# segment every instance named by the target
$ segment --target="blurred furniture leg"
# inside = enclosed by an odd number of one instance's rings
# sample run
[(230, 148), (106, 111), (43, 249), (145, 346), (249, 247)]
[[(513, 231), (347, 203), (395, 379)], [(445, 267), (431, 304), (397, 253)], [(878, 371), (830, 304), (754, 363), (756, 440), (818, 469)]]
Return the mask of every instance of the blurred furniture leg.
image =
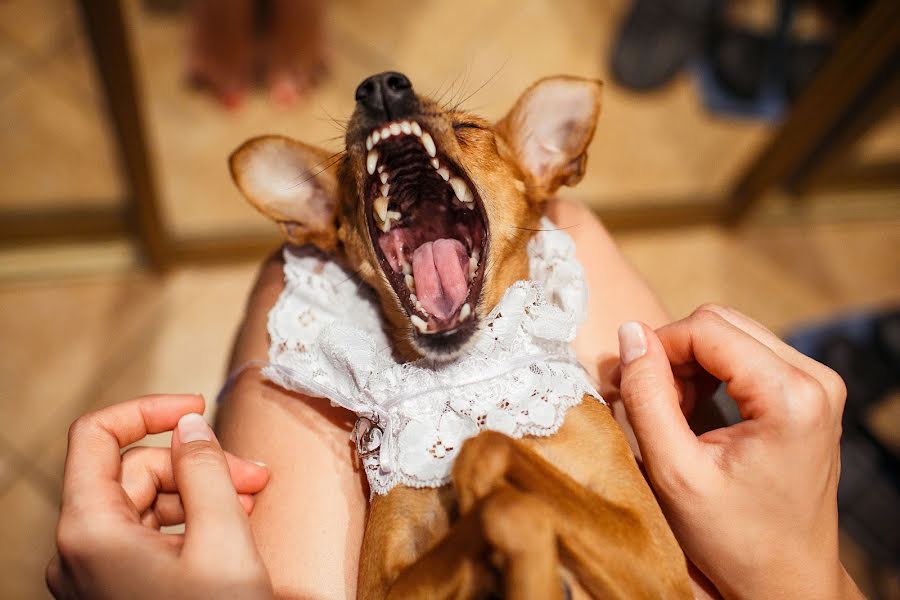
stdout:
[(170, 264), (171, 251), (162, 223), (152, 162), (150, 158), (140, 102), (142, 93), (136, 76), (127, 27), (121, 1), (78, 0), (102, 84), (118, 147), (122, 167), (129, 194), (129, 221), (140, 243), (145, 259), (154, 269), (163, 270)]
[(833, 147), (836, 141), (841, 141), (840, 127), (850, 125), (844, 136), (858, 138), (864, 130), (859, 129), (860, 124), (871, 125), (880, 113), (883, 101), (877, 91), (884, 78), (896, 80), (900, 55), (900, 2), (896, 0), (875, 0), (865, 16), (844, 38), (813, 81), (797, 100), (786, 120), (765, 148), (745, 171), (729, 195), (723, 217), (726, 223), (737, 224), (759, 198), (771, 185), (781, 185), (797, 174), (797, 184), (804, 180), (803, 172), (817, 161), (817, 156), (825, 157), (841, 149)]

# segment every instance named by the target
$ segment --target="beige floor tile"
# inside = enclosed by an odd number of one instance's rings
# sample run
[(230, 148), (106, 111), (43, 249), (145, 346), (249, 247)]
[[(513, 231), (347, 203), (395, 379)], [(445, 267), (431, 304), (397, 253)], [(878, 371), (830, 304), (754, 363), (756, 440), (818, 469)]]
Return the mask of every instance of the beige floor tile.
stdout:
[(120, 189), (116, 160), (106, 129), (106, 125), (98, 109), (92, 110), (74, 90), (61, 95), (58, 83), (48, 83), (50, 75), (37, 71), (22, 78), (16, 90), (0, 98), (0, 160), (10, 176), (0, 177), (0, 206), (4, 209), (21, 209), (54, 206), (72, 207), (109, 206), (119, 203)]
[(0, 4), (0, 33), (14, 41), (18, 45), (31, 52), (41, 52), (52, 46), (57, 34), (71, 30), (78, 22), (77, 4), (68, 0), (8, 0)]
[(673, 316), (681, 318), (702, 302), (718, 302), (736, 307), (778, 331), (839, 312), (900, 302), (900, 277), (895, 270), (900, 258), (900, 222), (770, 228), (730, 232), (709, 226), (677, 231), (635, 233), (616, 236), (624, 252), (658, 294)]
[[(69, 422), (82, 413), (148, 393), (179, 392), (202, 393), (207, 400), (207, 413), (210, 417), (214, 410), (214, 401), (225, 376), (226, 363), (234, 334), (241, 315), (246, 297), (255, 276), (256, 265), (237, 265), (232, 267), (182, 270), (174, 273), (162, 283), (157, 306), (152, 316), (138, 333), (139, 339), (130, 344), (126, 361), (115, 357), (99, 364), (96, 370), (104, 374), (102, 386), (95, 386), (93, 395), (76, 398), (65, 413), (43, 429), (39, 444), (32, 443), (31, 450), (44, 474), (57, 481), (61, 475), (66, 446), (66, 430)], [(149, 444), (168, 445), (168, 435), (160, 435), (148, 440)]]
[[(418, 90), (458, 101), (475, 92), (464, 104), (490, 117), (501, 117), (524, 88), (539, 77), (563, 72), (606, 79), (603, 116), (593, 145), (587, 178), (570, 194), (595, 205), (702, 199), (719, 193), (768, 135), (768, 127), (757, 123), (722, 119), (708, 114), (700, 107), (690, 76), (685, 76), (656, 94), (636, 95), (617, 87), (606, 74), (606, 55), (626, 2), (579, 0), (567, 3), (565, 11), (549, 0), (532, 0), (512, 4), (498, 0), (464, 0), (452, 3), (419, 3), (397, 0), (375, 3), (353, 0), (330, 2), (328, 20), (333, 56), (329, 77), (307, 101), (291, 111), (274, 110), (263, 97), (255, 97), (236, 115), (217, 109), (209, 99), (185, 89), (183, 83), (185, 23), (178, 18), (144, 13), (135, 0), (128, 2), (133, 19), (142, 81), (147, 92), (146, 105), (166, 220), (176, 235), (194, 235), (231, 230), (269, 230), (269, 225), (246, 205), (231, 184), (225, 165), (226, 155), (247, 137), (268, 132), (280, 132), (339, 151), (341, 142), (327, 139), (340, 134), (328, 117), (346, 118), (353, 109), (353, 89), (364, 76), (390, 68), (405, 71)], [(391, 35), (372, 34), (390, 29)]]
[(81, 406), (106, 390), (110, 371), (121, 367), (155, 330), (157, 322), (165, 315), (153, 277), (138, 275), (115, 276), (49, 283), (9, 284), (0, 286), (0, 327), (4, 341), (0, 350), (0, 424), (5, 438), (20, 451), (28, 451), (33, 443), (46, 437), (45, 428), (55, 427), (81, 412)]
[(22, 478), (0, 496), (0, 514), (5, 515), (0, 528), (0, 597), (9, 600), (31, 600), (50, 597), (44, 584), (44, 570), (55, 550), (54, 534), (57, 517), (57, 506), (42, 494), (34, 484)]

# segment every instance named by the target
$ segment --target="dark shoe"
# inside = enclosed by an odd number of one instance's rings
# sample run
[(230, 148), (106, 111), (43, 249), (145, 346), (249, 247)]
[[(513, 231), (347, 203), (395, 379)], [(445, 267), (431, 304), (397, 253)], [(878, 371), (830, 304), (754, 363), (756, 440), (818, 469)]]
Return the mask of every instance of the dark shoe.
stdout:
[(612, 50), (611, 69), (614, 79), (623, 86), (638, 91), (648, 91), (659, 87), (670, 81), (701, 48), (716, 0), (635, 0), (619, 31)]

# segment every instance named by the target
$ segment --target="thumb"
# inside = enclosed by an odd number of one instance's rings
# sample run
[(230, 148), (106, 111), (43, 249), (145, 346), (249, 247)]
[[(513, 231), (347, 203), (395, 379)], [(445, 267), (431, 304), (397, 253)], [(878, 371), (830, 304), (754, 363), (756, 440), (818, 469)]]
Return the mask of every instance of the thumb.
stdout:
[(656, 482), (659, 475), (664, 475), (681, 466), (689, 467), (698, 449), (697, 440), (687, 423), (680, 406), (678, 391), (667, 355), (657, 335), (648, 327), (638, 322), (627, 322), (620, 327), (618, 333), (620, 349), (621, 371), (620, 394), (638, 443), (644, 463), (651, 478)]
[(193, 546), (208, 557), (218, 549), (239, 548), (242, 538), (252, 542), (249, 525), (233, 484), (225, 455), (212, 430), (200, 414), (188, 413), (179, 420), (172, 438), (172, 463), (176, 484), (185, 512), (185, 550), (189, 551)]

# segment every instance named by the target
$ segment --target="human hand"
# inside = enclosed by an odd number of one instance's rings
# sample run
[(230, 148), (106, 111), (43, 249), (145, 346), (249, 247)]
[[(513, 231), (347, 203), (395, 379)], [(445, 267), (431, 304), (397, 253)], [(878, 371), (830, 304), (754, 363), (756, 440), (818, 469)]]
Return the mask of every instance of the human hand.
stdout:
[[(862, 597), (839, 561), (836, 493), (840, 467), (839, 441), (846, 390), (838, 374), (786, 345), (763, 326), (736, 311), (716, 306), (703, 306), (687, 318), (654, 331), (638, 323), (627, 323), (620, 328), (621, 396), (637, 438), (648, 476), (675, 534), (686, 553), (726, 598), (825, 598)], [(681, 409), (691, 390), (706, 386), (710, 377), (725, 382), (744, 419), (741, 423), (694, 436)]]
[[(223, 452), (202, 415), (204, 400), (198, 395), (154, 395), (118, 404), (79, 418), (70, 429), (57, 540), (58, 553), (47, 567), (47, 586), (56, 598), (181, 598), (214, 597), (272, 598), (270, 580), (254, 545), (246, 514), (253, 508), (253, 495), (265, 487), (269, 477), (267, 468)], [(174, 429), (171, 449), (137, 447), (120, 454), (122, 448), (150, 434)], [(185, 534), (164, 534), (158, 528), (185, 522)]]

